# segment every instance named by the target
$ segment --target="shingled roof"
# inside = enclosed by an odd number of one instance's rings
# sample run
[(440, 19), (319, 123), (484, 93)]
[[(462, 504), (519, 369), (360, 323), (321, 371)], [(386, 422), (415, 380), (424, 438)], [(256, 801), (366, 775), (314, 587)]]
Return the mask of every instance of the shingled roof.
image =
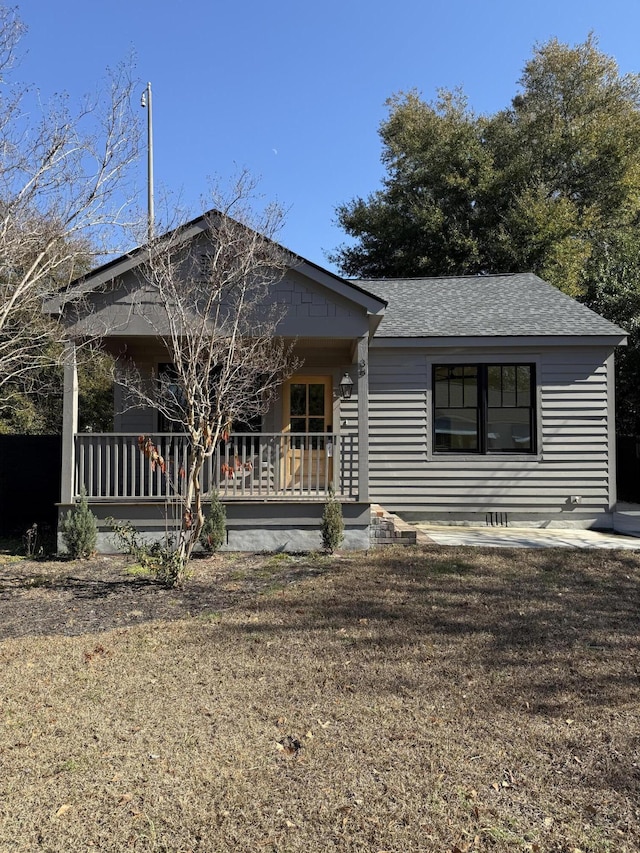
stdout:
[(390, 303), (375, 337), (455, 337), (572, 336), (626, 336), (624, 330), (611, 323), (532, 273), (407, 279), (358, 280), (353, 283)]

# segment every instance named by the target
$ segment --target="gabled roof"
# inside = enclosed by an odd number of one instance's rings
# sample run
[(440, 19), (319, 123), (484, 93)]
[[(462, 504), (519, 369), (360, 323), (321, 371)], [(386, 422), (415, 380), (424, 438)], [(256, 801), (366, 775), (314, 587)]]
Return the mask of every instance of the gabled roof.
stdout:
[[(57, 314), (63, 311), (65, 304), (99, 289), (110, 282), (141, 265), (149, 258), (149, 246), (143, 245), (100, 266), (72, 282), (45, 303), (44, 313)], [(359, 286), (357, 282), (347, 280), (298, 255), (290, 250), (282, 247), (291, 259), (290, 268), (298, 271), (325, 287), (336, 292), (364, 308), (369, 315), (381, 316), (386, 307), (385, 299)], [(160, 245), (175, 240), (185, 244), (207, 231), (209, 219), (227, 215), (215, 210), (210, 210), (180, 227), (160, 236)]]
[(532, 273), (404, 279), (358, 280), (356, 284), (388, 302), (388, 308), (376, 333), (375, 338), (476, 337), (570, 337), (589, 336), (624, 337), (627, 333)]

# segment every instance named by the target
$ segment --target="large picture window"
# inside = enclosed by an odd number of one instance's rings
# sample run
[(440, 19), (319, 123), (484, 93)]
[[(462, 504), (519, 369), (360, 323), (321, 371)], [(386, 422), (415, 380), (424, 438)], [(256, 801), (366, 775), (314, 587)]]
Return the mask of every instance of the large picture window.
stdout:
[(535, 453), (535, 369), (533, 364), (459, 364), (455, 365), (435, 365), (433, 369), (433, 415), (435, 452), (477, 453)]

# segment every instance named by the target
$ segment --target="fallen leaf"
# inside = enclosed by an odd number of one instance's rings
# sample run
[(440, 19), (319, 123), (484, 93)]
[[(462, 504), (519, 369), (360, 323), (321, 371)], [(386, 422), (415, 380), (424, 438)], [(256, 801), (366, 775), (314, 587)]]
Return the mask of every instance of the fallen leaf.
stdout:
[(291, 735), (287, 735), (279, 742), (280, 746), (287, 756), (296, 756), (303, 747), (302, 742), (297, 738)]

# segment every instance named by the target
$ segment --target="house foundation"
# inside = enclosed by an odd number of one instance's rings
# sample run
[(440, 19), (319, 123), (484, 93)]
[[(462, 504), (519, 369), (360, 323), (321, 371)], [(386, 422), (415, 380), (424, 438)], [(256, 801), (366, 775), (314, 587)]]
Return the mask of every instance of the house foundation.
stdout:
[[(324, 505), (323, 501), (293, 502), (285, 501), (270, 503), (232, 501), (225, 504), (227, 514), (226, 541), (220, 550), (225, 551), (258, 552), (262, 551), (291, 552), (315, 551), (322, 549), (321, 526)], [(102, 554), (118, 553), (118, 543), (113, 533), (113, 523), (132, 523), (141, 539), (149, 543), (157, 542), (168, 543), (177, 536), (180, 528), (181, 508), (175, 502), (168, 501), (161, 503), (139, 502), (115, 502), (89, 504), (97, 520), (98, 528), (97, 551)], [(344, 524), (344, 540), (341, 548), (349, 550), (367, 550), (370, 546), (370, 504), (361, 502), (346, 502), (342, 504)], [(59, 505), (59, 519), (63, 519), (71, 505)], [(65, 553), (64, 541), (58, 532), (58, 552)]]

